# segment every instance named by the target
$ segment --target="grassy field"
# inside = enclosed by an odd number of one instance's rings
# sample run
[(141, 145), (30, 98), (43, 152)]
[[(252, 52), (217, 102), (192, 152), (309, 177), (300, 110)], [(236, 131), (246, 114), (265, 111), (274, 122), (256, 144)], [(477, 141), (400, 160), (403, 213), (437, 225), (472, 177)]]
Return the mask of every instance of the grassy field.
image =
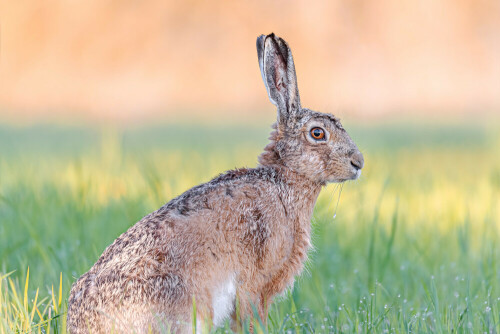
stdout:
[[(371, 333), (500, 333), (500, 127), (480, 124), (438, 126), (401, 124), (372, 126), (345, 124), (365, 156), (366, 166), (360, 180), (345, 184), (334, 219), (337, 196), (334, 184), (323, 190), (316, 207), (313, 221), (314, 245), (306, 270), (297, 280), (293, 291), (279, 298), (273, 305), (265, 332)], [(0, 125), (0, 333), (64, 333), (66, 302), (71, 284), (94, 263), (107, 245), (142, 217), (189, 188), (230, 168), (256, 165), (256, 158), (267, 141), (269, 128), (250, 126), (215, 126), (159, 125), (130, 130), (44, 126), (21, 128)]]

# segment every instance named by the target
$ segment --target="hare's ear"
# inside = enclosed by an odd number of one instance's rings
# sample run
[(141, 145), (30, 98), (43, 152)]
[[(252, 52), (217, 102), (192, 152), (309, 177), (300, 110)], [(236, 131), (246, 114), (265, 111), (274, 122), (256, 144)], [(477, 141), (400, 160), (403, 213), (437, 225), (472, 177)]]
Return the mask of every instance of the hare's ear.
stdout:
[(301, 111), (300, 101), (297, 83), (295, 68), (291, 51), (287, 43), (282, 39), (272, 33), (269, 35), (261, 35), (257, 40), (257, 48), (260, 70), (265, 85), (270, 99), (273, 104), (277, 106), (278, 112), (278, 122), (284, 125), (292, 126), (297, 120)]

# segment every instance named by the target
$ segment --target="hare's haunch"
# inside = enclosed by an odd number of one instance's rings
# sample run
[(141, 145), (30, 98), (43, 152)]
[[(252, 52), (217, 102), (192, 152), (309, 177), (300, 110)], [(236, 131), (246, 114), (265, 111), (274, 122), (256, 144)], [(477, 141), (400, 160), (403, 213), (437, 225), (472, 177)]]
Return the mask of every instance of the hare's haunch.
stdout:
[[(104, 252), (94, 266), (73, 285), (68, 304), (67, 326), (69, 333), (140, 333), (157, 332), (192, 333), (193, 297), (196, 302), (197, 332), (211, 325), (220, 326), (229, 318), (235, 327), (252, 315), (255, 307), (262, 320), (266, 322), (268, 308), (274, 296), (293, 284), (294, 276), (301, 272), (310, 244), (310, 221), (315, 203), (322, 187), (328, 182), (341, 182), (358, 178), (364, 163), (362, 155), (340, 123), (334, 116), (301, 107), (292, 53), (286, 42), (273, 34), (260, 36), (257, 40), (258, 59), (262, 76), (271, 102), (277, 106), (278, 116), (269, 143), (259, 158), (259, 167), (229, 171), (204, 184), (194, 187), (142, 219), (112, 243)], [(238, 301), (238, 315), (235, 306)]]

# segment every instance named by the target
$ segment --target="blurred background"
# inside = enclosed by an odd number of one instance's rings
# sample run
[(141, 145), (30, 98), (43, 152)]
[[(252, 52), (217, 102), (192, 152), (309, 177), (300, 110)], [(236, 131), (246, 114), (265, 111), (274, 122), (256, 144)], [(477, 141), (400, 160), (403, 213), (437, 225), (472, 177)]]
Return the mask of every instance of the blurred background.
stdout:
[(269, 102), (258, 67), (255, 42), (259, 34), (274, 32), (288, 41), (293, 51), (303, 107), (336, 114), (364, 155), (366, 163), (360, 180), (325, 187), (318, 200), (312, 220), (314, 250), (295, 289), (274, 304), (269, 321), (270, 333), (305, 332), (430, 333), (500, 333), (500, 79), (500, 0), (398, 0), (268, 1), (0, 0), (0, 333), (26, 333), (33, 329), (64, 334), (66, 302), (71, 284), (94, 264), (104, 249), (133, 224), (178, 195), (228, 169), (256, 165), (276, 117), (275, 107)]
[(260, 34), (274, 32), (288, 41), (294, 53), (303, 104), (311, 108), (360, 118), (401, 115), (471, 115), (500, 113), (500, 2), (495, 0), (345, 1), (178, 1), (44, 0), (2, 0), (0, 15), (0, 118), (13, 120), (82, 119), (132, 122), (152, 120), (173, 116), (238, 119), (274, 110), (267, 99), (258, 68), (255, 46), (256, 37)]

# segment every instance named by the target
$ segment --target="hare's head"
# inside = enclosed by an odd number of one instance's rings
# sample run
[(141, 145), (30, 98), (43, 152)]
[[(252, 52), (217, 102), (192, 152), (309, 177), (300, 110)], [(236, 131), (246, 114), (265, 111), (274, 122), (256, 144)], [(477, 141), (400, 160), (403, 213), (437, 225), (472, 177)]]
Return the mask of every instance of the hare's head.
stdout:
[(356, 179), (360, 176), (364, 163), (363, 156), (342, 126), (337, 118), (330, 114), (317, 112), (301, 107), (294, 63), (291, 51), (287, 43), (283, 39), (271, 34), (266, 36), (262, 34), (257, 40), (257, 49), (260, 68), (263, 80), (272, 103), (277, 106), (278, 115), (274, 133), (271, 138), (272, 142), (268, 145), (259, 160), (262, 165), (283, 165), (298, 173), (306, 176), (312, 180), (320, 183), (339, 182)]

